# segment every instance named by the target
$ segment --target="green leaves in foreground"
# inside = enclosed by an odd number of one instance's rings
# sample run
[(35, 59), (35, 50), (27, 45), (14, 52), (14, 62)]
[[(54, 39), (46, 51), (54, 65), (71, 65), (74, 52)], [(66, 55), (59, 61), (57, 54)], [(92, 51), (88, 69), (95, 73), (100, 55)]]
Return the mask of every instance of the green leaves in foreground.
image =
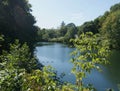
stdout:
[(14, 44), (10, 44), (10, 48), (9, 52), (5, 51), (3, 51), (3, 53), (0, 57), (1, 62), (0, 63), (0, 91), (20, 91), (22, 86), (23, 80), (22, 82), (23, 75), (26, 73), (24, 72), (28, 72), (33, 71), (31, 70), (35, 67), (35, 63), (36, 61), (34, 57), (31, 57), (31, 56), (28, 46), (26, 44), (20, 45), (18, 40), (16, 40)]
[(17, 40), (16, 40), (14, 44), (10, 44), (10, 51), (9, 52), (5, 51), (3, 51), (3, 55), (0, 56), (0, 60), (1, 58), (2, 62), (6, 62), (5, 68), (9, 68), (8, 69), (13, 67), (14, 68), (18, 69), (21, 68), (26, 69), (28, 71), (32, 70), (36, 65), (36, 61), (34, 57), (31, 57), (31, 54), (29, 49), (26, 43), (22, 45), (18, 43), (20, 42)]
[(0, 87), (0, 91), (66, 91), (63, 89), (71, 89), (70, 86), (71, 85), (65, 84), (67, 85), (62, 84), (57, 80), (56, 79), (56, 75), (55, 71), (51, 66), (43, 67), (43, 69), (42, 70), (36, 69), (33, 68), (36, 66), (35, 61), (36, 61), (34, 57), (31, 57), (28, 46), (25, 44), (21, 45), (17, 39), (15, 42), (15, 43), (10, 45), (10, 49), (9, 52), (5, 51), (3, 51), (3, 55), (0, 56)]
[(34, 57), (31, 57), (31, 55), (28, 46), (25, 44), (21, 45), (18, 40), (13, 44), (10, 45), (10, 50), (9, 52), (3, 51), (3, 55), (0, 56), (0, 91), (95, 91), (92, 85), (87, 86), (84, 86), (83, 81), (82, 83), (84, 77), (86, 77), (86, 74), (91, 72), (93, 68), (94, 69), (100, 69), (100, 65), (102, 64), (106, 64), (108, 63), (107, 58), (108, 55), (110, 51), (109, 52), (109, 47), (105, 44), (107, 44), (107, 40), (103, 40), (105, 41), (104, 44), (101, 42), (103, 39), (101, 39), (100, 35), (96, 34), (96, 36), (89, 32), (90, 33), (83, 34), (79, 37), (81, 38), (79, 39), (72, 40), (76, 49), (76, 50), (72, 52), (72, 57), (73, 57), (71, 61), (72, 62), (74, 66), (73, 67), (72, 72), (76, 77), (76, 84), (66, 83), (61, 84), (58, 80), (55, 79), (56, 75), (55, 71), (51, 66), (43, 67), (43, 69), (41, 70), (35, 70), (34, 68), (36, 65), (36, 61)]
[(72, 72), (76, 77), (76, 83), (78, 87), (79, 90), (82, 91), (83, 82), (82, 84), (83, 77), (84, 78), (85, 78), (87, 73), (89, 73), (93, 70), (91, 69), (98, 69), (98, 70), (100, 69), (100, 65), (103, 64), (107, 64), (108, 62), (107, 58), (110, 51), (109, 52), (109, 48), (106, 44), (106, 47), (105, 44), (102, 44), (102, 39), (99, 34), (93, 35), (93, 33), (89, 32), (88, 31), (85, 35), (84, 32), (80, 37), (79, 39), (71, 40), (76, 48), (76, 50), (71, 53), (71, 54), (73, 58), (71, 59), (71, 63), (72, 62), (74, 66), (72, 70)]
[(51, 79), (55, 76), (54, 71), (54, 69), (50, 66), (46, 66), (48, 67), (44, 67), (42, 71), (40, 70), (33, 70), (32, 73), (26, 73), (23, 78), (24, 78), (23, 87), (22, 85), (23, 89), (23, 90), (28, 91), (28, 90), (31, 91), (55, 91), (56, 88), (57, 90), (57, 84), (58, 82), (53, 79)]

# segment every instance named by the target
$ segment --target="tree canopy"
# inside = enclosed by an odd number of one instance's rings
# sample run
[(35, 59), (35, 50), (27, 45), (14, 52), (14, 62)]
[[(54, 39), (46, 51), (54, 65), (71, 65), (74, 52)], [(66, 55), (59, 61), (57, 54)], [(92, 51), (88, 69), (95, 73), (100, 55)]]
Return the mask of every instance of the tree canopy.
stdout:
[(119, 7), (120, 9), (120, 4), (116, 4), (116, 5), (111, 7), (110, 12), (107, 16), (102, 24), (102, 26), (100, 30), (100, 32), (102, 33), (102, 37), (103, 36), (107, 39), (109, 40), (111, 48), (118, 49), (120, 49), (120, 11)]
[(4, 35), (5, 42), (3, 46), (5, 48), (3, 49), (8, 49), (8, 44), (12, 42), (16, 39), (19, 39), (21, 43), (27, 42), (27, 43), (32, 51), (33, 48), (33, 43), (35, 42), (37, 33), (37, 27), (34, 26), (35, 22), (36, 22), (34, 18), (30, 12), (31, 12), (31, 8), (30, 10), (31, 5), (29, 4), (27, 0), (1, 0), (0, 7), (0, 33)]

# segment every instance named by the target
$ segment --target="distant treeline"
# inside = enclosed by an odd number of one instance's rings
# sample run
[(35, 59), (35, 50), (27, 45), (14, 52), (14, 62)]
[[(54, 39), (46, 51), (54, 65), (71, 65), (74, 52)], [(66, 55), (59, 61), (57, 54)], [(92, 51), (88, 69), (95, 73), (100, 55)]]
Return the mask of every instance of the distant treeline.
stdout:
[(120, 3), (117, 4), (116, 4), (110, 8), (110, 11), (107, 11), (102, 15), (98, 17), (92, 21), (90, 21), (86, 22), (79, 26), (77, 26), (73, 23), (66, 24), (65, 25), (64, 20), (61, 24), (59, 28), (55, 29), (40, 29), (39, 27), (38, 33), (37, 31), (38, 35), (37, 41), (47, 41), (60, 42), (69, 43), (69, 41), (72, 37), (73, 39), (75, 38), (79, 38), (79, 37), (82, 33), (91, 32), (94, 34), (98, 33), (102, 35), (100, 36), (103, 37), (107, 39), (109, 41), (111, 48), (115, 48), (120, 49)]

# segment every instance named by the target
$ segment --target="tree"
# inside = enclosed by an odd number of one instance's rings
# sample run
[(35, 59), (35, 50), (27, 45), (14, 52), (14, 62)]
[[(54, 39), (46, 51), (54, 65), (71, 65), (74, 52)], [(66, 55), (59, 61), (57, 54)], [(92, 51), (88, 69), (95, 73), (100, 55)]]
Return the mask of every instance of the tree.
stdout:
[[(9, 52), (5, 51), (3, 51), (3, 55), (0, 57), (2, 61), (3, 60), (5, 62), (7, 62), (6, 67), (11, 66), (11, 65), (15, 67), (14, 68), (18, 69), (21, 68), (26, 69), (26, 71), (30, 72), (31, 70), (36, 68), (37, 64), (36, 66), (37, 62), (37, 60), (35, 58), (31, 57), (32, 53), (31, 55), (29, 48), (26, 44), (26, 43), (22, 45), (20, 45), (18, 40), (16, 40), (14, 44), (10, 44), (10, 51)], [(4, 60), (5, 59), (7, 60)]]
[(59, 32), (60, 32), (60, 36), (64, 36), (66, 34), (67, 30), (66, 26), (64, 22), (64, 20), (61, 24)]
[(65, 42), (69, 42), (70, 39), (75, 38), (75, 36), (77, 33), (77, 29), (75, 25), (76, 24), (70, 23), (65, 27), (67, 28), (67, 32), (64, 37), (65, 37)]
[(110, 12), (114, 12), (115, 11), (120, 10), (120, 3), (118, 3), (116, 4), (112, 6), (111, 5)]
[(98, 27), (97, 29), (98, 25), (97, 20), (96, 22), (92, 21), (88, 21), (90, 22), (85, 22), (83, 25), (78, 28), (78, 35), (79, 35), (86, 32), (91, 32), (95, 34), (96, 33), (98, 33)]
[(49, 37), (49, 34), (47, 33), (45, 33), (42, 38), (43, 38), (44, 41), (48, 41)]
[(76, 77), (76, 82), (78, 91), (83, 91), (84, 85), (82, 81), (83, 81), (83, 78), (85, 78), (87, 73), (91, 73), (92, 69), (95, 69), (100, 70), (100, 65), (102, 64), (106, 64), (108, 63), (108, 59), (107, 58), (110, 52), (109, 48), (110, 47), (105, 44), (102, 44), (101, 40), (102, 42), (102, 40), (99, 34), (93, 35), (93, 33), (91, 32), (87, 32), (85, 35), (84, 33), (82, 34), (81, 35), (79, 39), (72, 40), (74, 45), (76, 49), (77, 50), (73, 51), (71, 55), (74, 57), (71, 60), (72, 64), (73, 62), (73, 67), (72, 72)]
[(20, 39), (18, 40), (22, 43), (27, 42), (27, 43), (30, 48), (31, 51), (31, 53), (34, 48), (34, 46), (33, 46), (36, 40), (37, 30), (37, 29), (34, 25), (36, 21), (35, 20), (33, 16), (32, 16), (30, 12), (31, 12), (31, 8), (30, 10), (31, 5), (29, 4), (27, 0), (1, 0), (0, 7), (0, 33), (4, 35), (5, 36), (4, 41), (5, 39), (4, 43), (3, 48), (7, 50), (9, 49), (8, 44), (14, 42), (15, 39)]
[(65, 25), (66, 25), (64, 21), (63, 20), (60, 27), (65, 27)]
[(36, 62), (35, 58), (31, 57), (31, 54), (27, 45), (26, 44), (20, 45), (17, 39), (15, 43), (16, 44), (11, 44), (10, 46), (10, 50), (9, 52), (5, 51), (4, 50), (1, 56), (0, 54), (0, 61), (1, 59), (0, 64), (0, 91), (21, 91), (23, 81), (22, 77), (23, 79), (23, 74), (24, 76), (26, 72), (29, 73), (34, 69), (36, 68)]
[(120, 10), (116, 10), (118, 11), (111, 12), (105, 20), (102, 25), (101, 30), (102, 35), (107, 39), (108, 39), (110, 44), (111, 48), (120, 49), (120, 39), (119, 41), (120, 35)]

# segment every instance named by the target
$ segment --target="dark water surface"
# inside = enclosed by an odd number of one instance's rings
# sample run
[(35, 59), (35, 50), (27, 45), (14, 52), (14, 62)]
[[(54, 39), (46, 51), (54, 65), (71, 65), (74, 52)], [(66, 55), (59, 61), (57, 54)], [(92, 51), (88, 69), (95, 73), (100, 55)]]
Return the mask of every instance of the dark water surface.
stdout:
[[(50, 65), (54, 67), (57, 71), (58, 75), (59, 75), (64, 72), (66, 74), (64, 78), (62, 79), (65, 81), (72, 82), (70, 83), (75, 83), (75, 78), (73, 74), (72, 75), (70, 71), (72, 67), (72, 63), (70, 63), (70, 54), (74, 49), (75, 48), (70, 48), (67, 46), (63, 44), (59, 43), (52, 43), (46, 42), (42, 42), (38, 44), (40, 45), (36, 47), (36, 54), (39, 60), (39, 62), (43, 63), (45, 65)], [(89, 73), (86, 79), (84, 79), (84, 83), (86, 84), (90, 83), (94, 85), (95, 88), (99, 91), (106, 91), (106, 89), (111, 88), (115, 89), (113, 90), (116, 91), (120, 91), (119, 89), (120, 81), (120, 52), (117, 52), (113, 51), (113, 53), (111, 57), (110, 56), (111, 64), (106, 67), (102, 67), (103, 72), (99, 72), (95, 70), (94, 69), (90, 75)]]

